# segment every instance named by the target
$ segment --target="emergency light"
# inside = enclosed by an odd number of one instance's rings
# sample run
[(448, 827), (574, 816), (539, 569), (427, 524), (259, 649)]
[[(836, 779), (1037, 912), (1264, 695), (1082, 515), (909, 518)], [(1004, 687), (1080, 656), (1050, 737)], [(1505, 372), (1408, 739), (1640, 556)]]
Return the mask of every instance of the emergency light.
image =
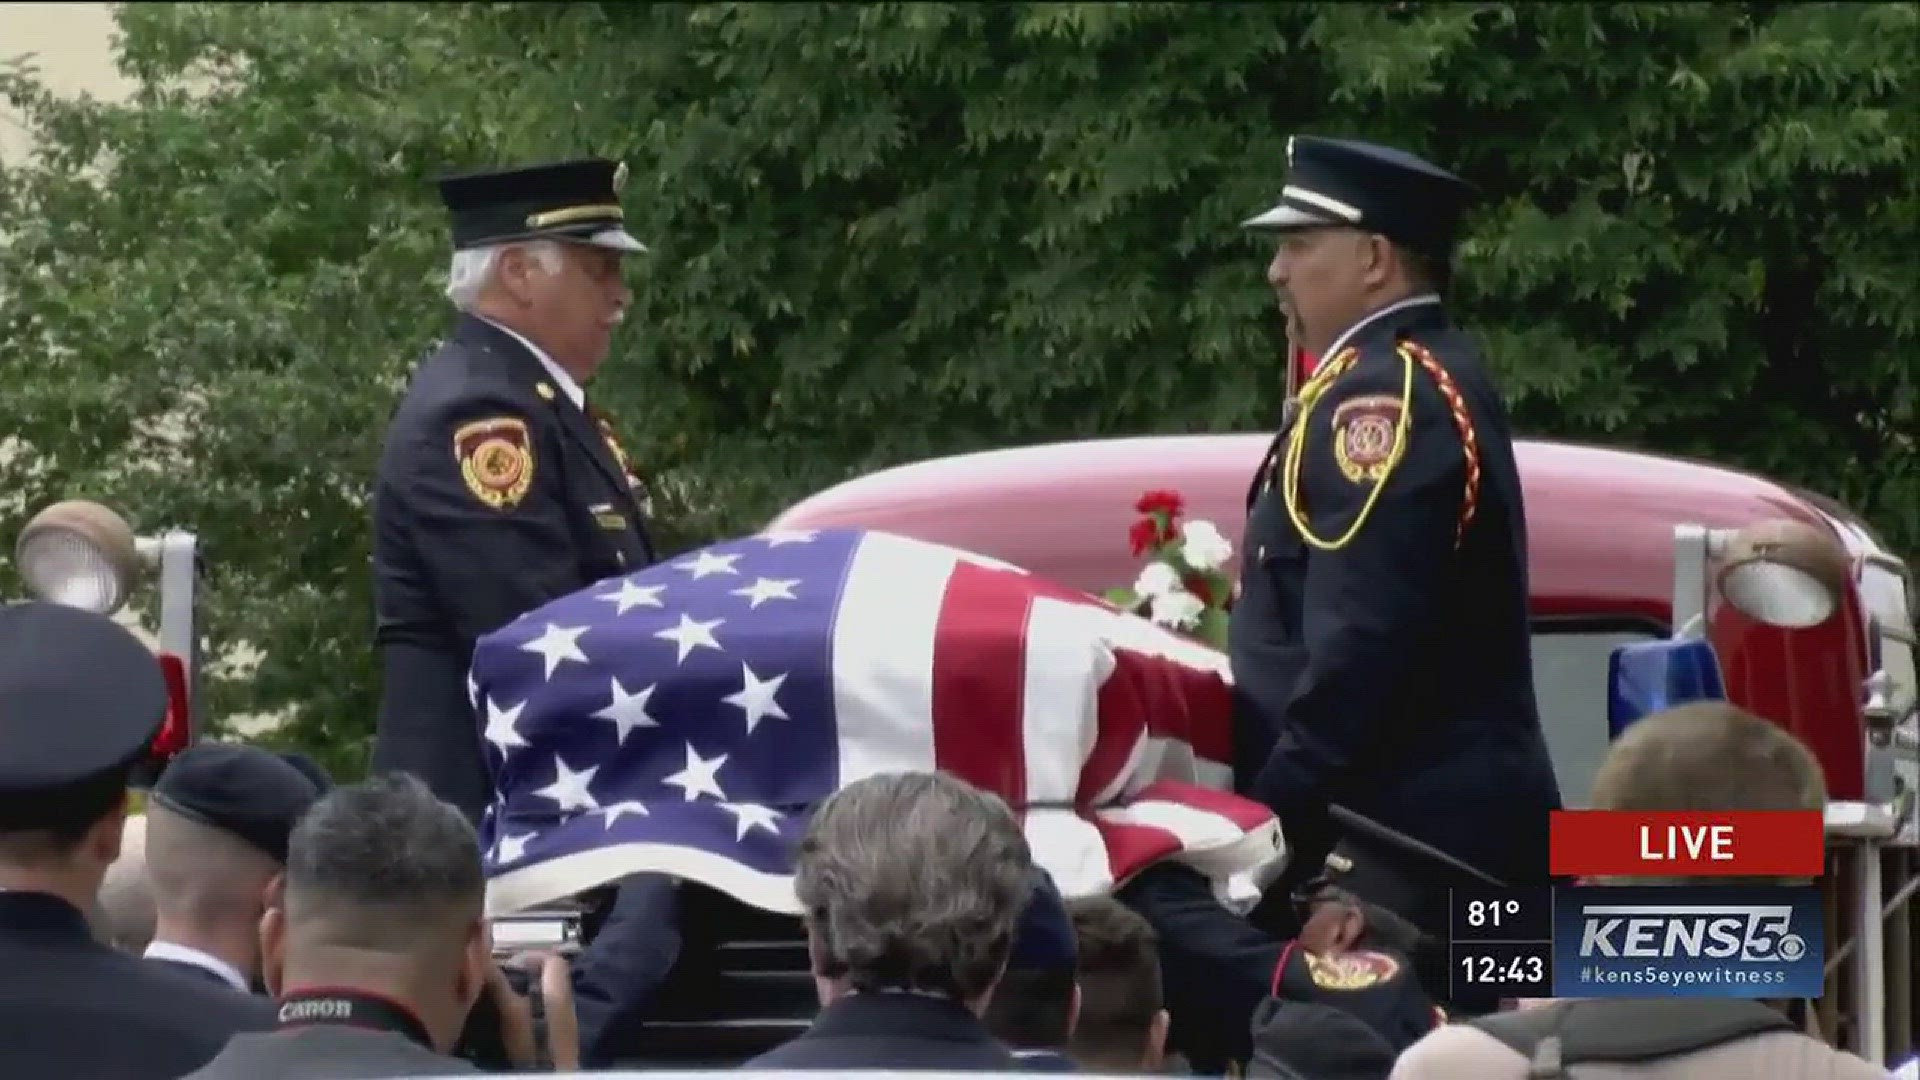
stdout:
[(1752, 523), (1731, 536), (1721, 552), (1720, 592), (1732, 605), (1753, 619), (1779, 628), (1802, 629), (1820, 625), (1838, 610), (1852, 575), (1852, 561), (1843, 547), (1830, 535), (1804, 522), (1781, 519)]
[(1691, 702), (1727, 699), (1719, 661), (1710, 643), (1698, 638), (1674, 638), (1661, 640), (1634, 642), (1616, 647), (1610, 655), (1608, 717), (1611, 738), (1618, 738), (1631, 724), (1647, 716)]
[(195, 609), (199, 570), (198, 540), (192, 533), (172, 531), (156, 536), (138, 536), (123, 516), (100, 503), (70, 499), (45, 508), (28, 522), (18, 538), (14, 560), (28, 589), (36, 598), (113, 617), (126, 607), (146, 573), (153, 570), (159, 589), (159, 632), (156, 650), (168, 688), (169, 713), (151, 748), (149, 767), (135, 781), (142, 784), (165, 762), (192, 743), (199, 734), (197, 690), (199, 669)]
[(15, 562), (29, 590), (43, 600), (106, 615), (117, 613), (129, 597), (141, 563), (140, 543), (123, 517), (101, 504), (73, 499), (50, 506), (30, 520), (19, 536)]

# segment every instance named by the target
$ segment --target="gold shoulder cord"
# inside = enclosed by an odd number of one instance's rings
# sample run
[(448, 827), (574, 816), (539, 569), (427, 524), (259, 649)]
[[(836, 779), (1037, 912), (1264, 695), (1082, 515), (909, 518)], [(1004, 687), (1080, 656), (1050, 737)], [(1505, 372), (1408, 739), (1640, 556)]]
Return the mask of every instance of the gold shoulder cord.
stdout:
[(1405, 372), (1395, 446), (1355, 520), (1344, 534), (1331, 540), (1318, 536), (1301, 513), (1298, 496), (1298, 474), (1313, 408), (1326, 389), (1358, 359), (1358, 349), (1349, 347), (1321, 368), (1301, 391), (1301, 414), (1291, 432), (1283, 466), (1283, 499), (1291, 521), (1305, 542), (1322, 550), (1340, 550), (1349, 544), (1365, 523), (1407, 447), (1411, 415), (1410, 404), (1413, 362), (1402, 349)]
[(1456, 529), (1455, 549), (1463, 542), (1465, 531), (1475, 516), (1481, 476), (1477, 437), (1463, 398), (1451, 376), (1428, 350), (1414, 342), (1404, 340), (1396, 348), (1404, 367), (1401, 407), (1394, 449), (1355, 521), (1343, 535), (1331, 541), (1315, 534), (1301, 512), (1298, 497), (1298, 474), (1308, 422), (1314, 405), (1333, 381), (1358, 359), (1357, 350), (1350, 347), (1321, 368), (1301, 391), (1301, 413), (1291, 433), (1284, 462), (1283, 498), (1291, 520), (1305, 542), (1322, 550), (1338, 550), (1349, 544), (1370, 515), (1395, 466), (1400, 462), (1409, 444), (1413, 371), (1417, 364), (1433, 378), (1446, 401), (1461, 439), (1466, 469), (1463, 502)]

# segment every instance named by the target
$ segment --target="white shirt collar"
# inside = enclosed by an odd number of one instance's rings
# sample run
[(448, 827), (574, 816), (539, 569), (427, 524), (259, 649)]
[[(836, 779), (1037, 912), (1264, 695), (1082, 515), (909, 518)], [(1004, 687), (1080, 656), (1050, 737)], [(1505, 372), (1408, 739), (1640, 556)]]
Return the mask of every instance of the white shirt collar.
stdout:
[(1395, 312), (1420, 305), (1441, 303), (1441, 299), (1438, 294), (1429, 293), (1409, 297), (1382, 308), (1366, 316), (1345, 331), (1335, 339), (1331, 346), (1325, 350), (1320, 359), (1324, 361), (1337, 356), (1350, 340), (1368, 326)]
[(584, 409), (585, 392), (577, 382), (542, 349), (522, 334), (496, 321), (482, 317), (483, 321), (509, 335), (526, 347), (536, 358), (565, 395), (578, 408)]
[(237, 968), (218, 957), (194, 948), (169, 942), (155, 940), (148, 945), (143, 954), (144, 958), (188, 964), (208, 971), (218, 976), (235, 989), (244, 993), (251, 993), (247, 980)]

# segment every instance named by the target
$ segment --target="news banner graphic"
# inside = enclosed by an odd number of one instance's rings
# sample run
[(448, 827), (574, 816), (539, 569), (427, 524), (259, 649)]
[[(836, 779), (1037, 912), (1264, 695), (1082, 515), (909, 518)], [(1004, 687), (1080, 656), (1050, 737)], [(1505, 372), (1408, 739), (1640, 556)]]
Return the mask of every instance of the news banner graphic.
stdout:
[(1450, 961), (1454, 994), (1511, 997), (1629, 997), (1704, 996), (1759, 998), (1818, 998), (1824, 989), (1824, 910), (1818, 885), (1719, 884), (1713, 878), (1817, 878), (1824, 868), (1823, 823), (1818, 812), (1667, 813), (1575, 811), (1553, 815), (1552, 874), (1577, 878), (1698, 878), (1698, 883), (1647, 885), (1586, 884), (1536, 889), (1455, 889), (1452, 900)]

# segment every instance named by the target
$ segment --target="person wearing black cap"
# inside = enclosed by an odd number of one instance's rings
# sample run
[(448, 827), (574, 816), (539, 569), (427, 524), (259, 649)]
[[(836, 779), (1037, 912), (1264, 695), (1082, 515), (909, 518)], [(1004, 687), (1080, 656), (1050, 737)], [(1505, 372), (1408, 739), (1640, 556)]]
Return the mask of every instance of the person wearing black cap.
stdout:
[[(485, 884), (476, 836), (462, 815), (409, 775), (387, 775), (334, 789), (304, 814), (287, 841), (286, 870), (260, 926), (265, 982), (278, 1001), (277, 1031), (241, 1034), (187, 1080), (246, 1080), (449, 1076), (482, 1070), (452, 1055), (466, 1019), (484, 994), (496, 1008), (508, 1002), (503, 977), (491, 961), (483, 913)], [(549, 995), (550, 1032), (559, 1032), (571, 1005)], [(557, 1071), (566, 1072), (578, 1063), (561, 1033), (555, 1051)], [(532, 1064), (522, 1052), (507, 1063), (516, 1068)], [(525, 1050), (525, 1041), (502, 1039)]]
[(1024, 1070), (1043, 1072), (1078, 1072), (1067, 1051), (1078, 1016), (1080, 998), (1075, 930), (1064, 900), (1050, 874), (1036, 866), (1031, 873), (1032, 895), (1016, 927), (1008, 962), (982, 1017), (989, 1030), (1010, 1048)]
[(0, 606), (0, 969), (9, 976), (0, 982), (0, 1076), (75, 1076), (173, 1080), (210, 1060), (233, 1033), (270, 1026), (272, 1012), (241, 996), (114, 950), (94, 937), (85, 917), (119, 848), (126, 820), (127, 784), (165, 718), (168, 696), (159, 663), (145, 644), (107, 617), (46, 602)]
[[(1268, 274), (1295, 346), (1323, 359), (1294, 402), (1249, 491), (1240, 595), (1231, 616), (1230, 649), (1237, 699), (1236, 785), (1276, 810), (1296, 853), (1288, 888), (1329, 865), (1343, 887), (1444, 935), (1449, 885), (1470, 883), (1442, 859), (1415, 857), (1381, 836), (1404, 836), (1511, 885), (1546, 883), (1549, 813), (1562, 805), (1536, 708), (1531, 666), (1525, 513), (1506, 412), (1472, 337), (1449, 324), (1441, 299), (1471, 187), (1458, 177), (1405, 151), (1359, 142), (1298, 135), (1289, 142), (1287, 178), (1278, 204), (1244, 223), (1278, 235)], [(1392, 832), (1335, 830), (1331, 806), (1342, 807)]]
[(156, 932), (144, 955), (242, 993), (251, 993), (260, 976), (258, 929), (271, 883), (284, 869), (289, 834), (300, 817), (323, 794), (313, 779), (287, 758), (259, 747), (205, 742), (181, 753), (168, 765), (150, 794), (147, 812), (148, 867), (157, 911)]
[(477, 717), (495, 704), (473, 701), (466, 676), (475, 639), (535, 607), (604, 578), (641, 569), (656, 558), (647, 525), (649, 496), (605, 414), (589, 403), (585, 388), (600, 367), (631, 298), (622, 278), (622, 256), (647, 250), (624, 229), (619, 193), (626, 167), (596, 159), (445, 178), (439, 192), (452, 220), (453, 256), (447, 293), (460, 312), (450, 339), (419, 365), (388, 429), (373, 498), (376, 632), (384, 674), (372, 767), (411, 772), (476, 821), (492, 795)]

